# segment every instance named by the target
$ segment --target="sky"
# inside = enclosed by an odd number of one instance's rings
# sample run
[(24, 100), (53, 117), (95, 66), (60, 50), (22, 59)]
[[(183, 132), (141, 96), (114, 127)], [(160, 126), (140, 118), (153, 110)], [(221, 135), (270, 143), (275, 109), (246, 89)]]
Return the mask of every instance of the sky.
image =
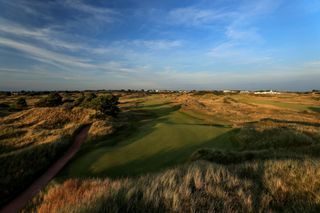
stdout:
[(94, 89), (190, 89), (204, 90), (219, 89), (236, 89), (253, 90), (264, 89), (287, 90), (303, 90), (320, 89), (320, 0), (153, 0), (97, 0), (93, 1), (77, 0), (0, 0), (0, 90), (71, 90)]

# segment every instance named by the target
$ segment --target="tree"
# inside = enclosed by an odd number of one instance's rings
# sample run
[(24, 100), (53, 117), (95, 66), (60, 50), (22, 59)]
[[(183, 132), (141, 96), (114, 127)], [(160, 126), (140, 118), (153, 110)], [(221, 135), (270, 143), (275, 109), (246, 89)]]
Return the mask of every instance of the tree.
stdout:
[(62, 98), (59, 93), (55, 92), (51, 92), (53, 93), (50, 93), (47, 97), (41, 98), (37, 104), (36, 105), (40, 107), (53, 107), (58, 106), (62, 104)]
[(87, 103), (92, 102), (90, 101), (97, 97), (98, 96), (94, 93), (90, 92), (86, 94), (85, 93), (85, 97), (84, 102), (89, 102)]
[(73, 103), (73, 106), (80, 106), (83, 102), (85, 98), (85, 97), (82, 92), (81, 94), (78, 98), (77, 97)]
[(119, 107), (117, 106), (119, 103), (119, 99), (117, 96), (113, 96), (100, 96), (93, 99), (91, 101), (88, 105), (89, 108), (92, 108), (102, 112), (103, 113), (107, 115), (116, 116), (120, 111)]
[(26, 98), (21, 97), (17, 99), (15, 103), (15, 108), (21, 109), (27, 107), (27, 103), (25, 99)]

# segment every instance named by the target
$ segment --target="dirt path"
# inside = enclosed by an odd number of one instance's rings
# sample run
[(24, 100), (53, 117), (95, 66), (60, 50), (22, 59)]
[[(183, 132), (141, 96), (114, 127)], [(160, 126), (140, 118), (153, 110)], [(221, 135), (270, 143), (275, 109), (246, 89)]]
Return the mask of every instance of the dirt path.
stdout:
[(48, 183), (66, 164), (76, 153), (79, 149), (81, 145), (85, 140), (87, 136), (88, 131), (90, 127), (88, 126), (84, 128), (83, 128), (80, 132), (75, 138), (74, 142), (72, 145), (63, 156), (59, 159), (41, 176), (37, 179), (24, 191), (0, 210), (0, 213), (13, 213), (17, 212), (24, 207), (29, 200), (48, 184)]

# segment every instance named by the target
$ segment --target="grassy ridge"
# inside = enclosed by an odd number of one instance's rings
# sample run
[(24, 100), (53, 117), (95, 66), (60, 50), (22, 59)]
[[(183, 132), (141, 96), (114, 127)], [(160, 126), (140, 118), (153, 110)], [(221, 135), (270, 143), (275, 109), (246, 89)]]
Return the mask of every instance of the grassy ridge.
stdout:
[(60, 176), (31, 202), (25, 210), (31, 212), (199, 212), (320, 212), (319, 157), (320, 145), (320, 114), (315, 110), (293, 109), (291, 104), (301, 104), (317, 109), (319, 101), (313, 97), (292, 94), (276, 97), (252, 97), (255, 99), (288, 103), (288, 106), (276, 107), (266, 104), (243, 103), (238, 97), (249, 98), (249, 95), (228, 95), (156, 94), (158, 95), (128, 96), (122, 98), (122, 112), (114, 123), (126, 124), (115, 133), (86, 144)]
[[(201, 149), (195, 152), (190, 158), (192, 162), (155, 174), (144, 175), (137, 178), (111, 180), (109, 179), (90, 179), (84, 180), (70, 179), (62, 183), (55, 183), (48, 187), (46, 191), (37, 196), (27, 207), (25, 211), (52, 212), (161, 212), (316, 212), (320, 211), (320, 182), (319, 178), (320, 172), (320, 144), (318, 140), (310, 143), (310, 138), (296, 134), (294, 130), (280, 129), (272, 133), (281, 135), (281, 131), (295, 138), (294, 142), (299, 142), (296, 147), (287, 137), (280, 137), (276, 141), (268, 129), (260, 132), (263, 136), (260, 142), (264, 144), (263, 149), (258, 145), (254, 150), (255, 141), (248, 140), (255, 137), (245, 128), (236, 132), (241, 144), (239, 148), (246, 151), (215, 150), (211, 149)], [(277, 142), (281, 146), (274, 146)]]
[(50, 143), (43, 144), (31, 147), (23, 150), (0, 156), (0, 163), (1, 167), (0, 178), (0, 186), (1, 190), (0, 195), (0, 205), (5, 203), (12, 198), (18, 194), (25, 188), (33, 182), (35, 178), (42, 174), (49, 166), (65, 152), (69, 146), (72, 140), (72, 137), (65, 137), (64, 139)]
[[(102, 125), (97, 118), (96, 111), (84, 109), (76, 109), (71, 110), (59, 107), (54, 108), (38, 108), (22, 111), (0, 119), (1, 123), (0, 128), (0, 195), (0, 205), (2, 205), (18, 194), (29, 185), (40, 175), (67, 150), (73, 140), (74, 136), (81, 127), (89, 123), (93, 123), (93, 128), (89, 133), (90, 138), (96, 138), (102, 132), (107, 135), (110, 129), (110, 125)], [(108, 123), (106, 119), (103, 123)]]

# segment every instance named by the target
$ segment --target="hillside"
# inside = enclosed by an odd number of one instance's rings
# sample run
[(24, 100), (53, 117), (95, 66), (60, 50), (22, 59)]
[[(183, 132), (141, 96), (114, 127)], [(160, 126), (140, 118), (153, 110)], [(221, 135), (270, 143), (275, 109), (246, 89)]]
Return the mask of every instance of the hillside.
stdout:
[[(257, 212), (261, 211), (272, 212), (294, 211), (315, 212), (319, 211), (320, 201), (320, 183), (317, 178), (320, 174), (319, 165), (320, 137), (320, 115), (316, 110), (319, 106), (317, 100), (312, 96), (303, 96), (292, 94), (285, 94), (281, 97), (266, 96), (230, 95), (159, 94), (159, 95), (128, 96), (123, 95), (120, 104), (122, 111), (114, 123), (121, 122), (125, 124), (113, 134), (94, 143), (86, 144), (75, 158), (52, 183), (28, 204), (24, 211), (53, 212), (228, 212)], [(265, 104), (256, 103), (257, 99), (269, 103)]]
[(67, 150), (75, 134), (85, 125), (93, 125), (89, 132), (89, 141), (114, 132), (109, 118), (100, 114), (94, 110), (78, 108), (70, 109), (62, 107), (52, 107), (50, 108), (34, 108), (15, 113), (0, 119), (0, 164), (2, 165), (0, 171), (0, 186), (1, 190), (0, 197), (1, 203), (5, 202), (14, 196), (31, 183), (35, 177), (39, 176), (51, 164)]

